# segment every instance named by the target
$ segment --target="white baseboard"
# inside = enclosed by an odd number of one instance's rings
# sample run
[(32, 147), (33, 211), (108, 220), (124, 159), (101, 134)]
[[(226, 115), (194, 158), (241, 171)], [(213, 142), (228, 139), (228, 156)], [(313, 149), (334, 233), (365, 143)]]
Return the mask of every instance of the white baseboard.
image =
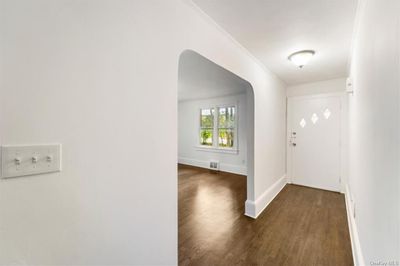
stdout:
[(357, 226), (354, 218), (353, 211), (353, 203), (351, 197), (350, 191), (348, 185), (346, 185), (345, 188), (345, 199), (347, 214), (348, 223), (351, 242), (354, 265), (359, 265), (361, 266), (366, 265), (363, 257), (360, 243), (358, 233)]
[(255, 219), (259, 216), (262, 212), (270, 203), (283, 188), (287, 183), (287, 181), (286, 174), (279, 179), (260, 196), (255, 200), (257, 201), (246, 200), (245, 205), (245, 215)]
[(202, 161), (194, 159), (185, 158), (179, 157), (178, 159), (178, 163), (181, 164), (194, 166), (204, 168), (209, 168), (208, 166), (208, 162), (204, 161)]
[[(222, 171), (237, 174), (243, 175), (247, 175), (247, 167), (245, 166), (229, 164), (224, 163), (220, 163), (219, 170)], [(205, 161), (194, 159), (179, 157), (178, 159), (178, 163), (188, 165), (204, 168), (209, 169), (209, 161)]]

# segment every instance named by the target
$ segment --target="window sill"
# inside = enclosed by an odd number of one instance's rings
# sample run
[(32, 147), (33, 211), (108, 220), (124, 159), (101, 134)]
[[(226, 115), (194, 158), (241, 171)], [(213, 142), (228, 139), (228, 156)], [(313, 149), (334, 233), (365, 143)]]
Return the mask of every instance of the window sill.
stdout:
[(195, 146), (196, 150), (203, 151), (212, 152), (221, 153), (234, 154), (238, 154), (239, 152), (239, 150), (234, 148), (221, 148), (215, 147), (199, 146)]

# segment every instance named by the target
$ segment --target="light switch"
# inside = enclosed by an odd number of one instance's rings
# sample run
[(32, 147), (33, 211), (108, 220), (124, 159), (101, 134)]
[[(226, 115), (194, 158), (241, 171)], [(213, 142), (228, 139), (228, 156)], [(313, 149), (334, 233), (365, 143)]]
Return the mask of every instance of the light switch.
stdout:
[(21, 176), (41, 174), (61, 171), (61, 144), (51, 144), (47, 145), (16, 145), (14, 146), (10, 145), (2, 146), (1, 149), (2, 161), (1, 174), (1, 178), (8, 178)]

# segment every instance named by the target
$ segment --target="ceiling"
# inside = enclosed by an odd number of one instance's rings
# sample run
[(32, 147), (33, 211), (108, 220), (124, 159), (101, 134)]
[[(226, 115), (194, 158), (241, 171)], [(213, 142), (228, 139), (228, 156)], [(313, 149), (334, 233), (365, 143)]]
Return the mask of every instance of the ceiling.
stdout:
[[(269, 69), (280, 77), (286, 84), (291, 85), (330, 79), (346, 76), (348, 59), (350, 54), (350, 48), (357, 3), (358, 0), (231, 0), (191, 0), (202, 10), (246, 48)], [(292, 64), (287, 58), (291, 53), (306, 49), (316, 50), (316, 54), (310, 63), (301, 69)]]
[(189, 50), (182, 53), (180, 58), (178, 82), (178, 101), (212, 98), (236, 94), (245, 93), (246, 89), (250, 87), (250, 84), (246, 81), (195, 52)]

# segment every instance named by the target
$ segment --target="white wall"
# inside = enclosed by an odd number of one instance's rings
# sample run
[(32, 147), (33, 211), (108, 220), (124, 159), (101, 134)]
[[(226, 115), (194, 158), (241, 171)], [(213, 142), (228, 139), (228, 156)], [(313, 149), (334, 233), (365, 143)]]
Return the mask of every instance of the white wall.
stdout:
[(126, 264), (177, 264), (177, 84), (179, 55), (186, 49), (192, 49), (251, 83), (255, 93), (255, 136), (253, 185), (248, 186), (248, 198), (254, 201), (285, 173), (285, 85), (274, 75), (262, 66), (239, 45), (187, 1), (175, 0), (124, 1), (86, 0), (79, 1), (61, 0), (1, 0), (1, 20), (0, 27), (1, 49), (0, 128), (1, 144), (46, 143), (59, 142), (63, 144), (63, 172), (0, 181), (0, 264), (72, 265), (87, 264), (107, 265)]
[(329, 93), (344, 92), (346, 87), (345, 86), (346, 78), (338, 78), (336, 79), (327, 80), (316, 82), (310, 83), (306, 83), (287, 87), (287, 95), (288, 97), (297, 96), (312, 95), (317, 94), (324, 94)]
[(387, 263), (394, 262), (400, 263), (400, 127), (400, 6), (400, 2), (396, 0), (367, 0), (360, 3), (351, 68), (351, 73), (355, 91), (354, 95), (349, 97), (350, 125), (350, 142), (349, 192), (347, 196), (351, 214), (352, 232), (356, 260), (358, 264), (372, 265), (378, 262)]
[[(179, 163), (187, 164), (202, 167), (209, 168), (209, 160), (217, 160), (220, 164), (220, 170), (233, 173), (246, 175), (247, 171), (246, 167), (247, 143), (247, 121), (246, 102), (247, 104), (246, 94), (238, 94), (229, 96), (199, 100), (180, 101), (178, 105), (178, 159)], [(238, 113), (237, 146), (238, 152), (233, 154), (220, 151), (215, 151), (199, 148), (199, 112), (200, 108), (211, 107), (221, 105), (227, 105), (230, 104), (236, 104)]]
[(180, 55), (178, 77), (178, 101), (189, 100), (194, 100), (212, 98), (236, 94), (245, 93), (247, 89), (252, 86), (248, 82), (244, 80), (204, 57), (192, 50), (187, 50)]

